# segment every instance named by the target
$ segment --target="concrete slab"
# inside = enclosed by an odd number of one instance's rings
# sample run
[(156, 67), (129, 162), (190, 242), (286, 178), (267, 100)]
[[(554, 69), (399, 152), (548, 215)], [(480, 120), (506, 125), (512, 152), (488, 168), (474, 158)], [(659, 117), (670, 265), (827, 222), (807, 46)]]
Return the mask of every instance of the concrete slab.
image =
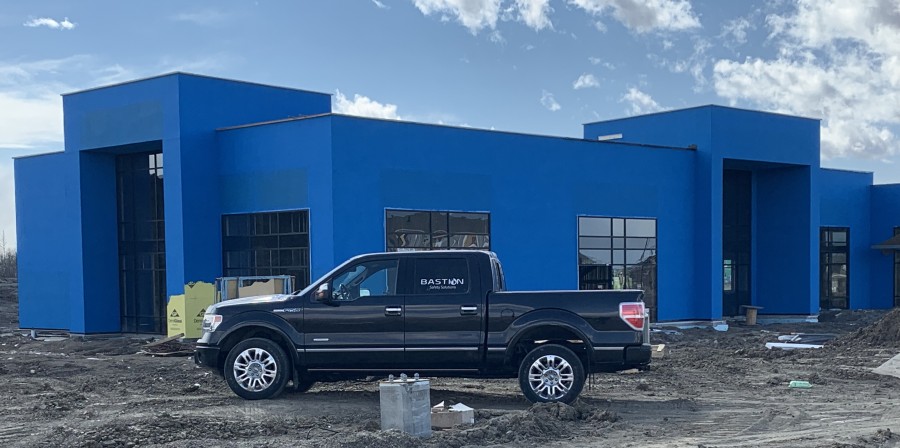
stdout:
[(872, 373), (891, 376), (895, 377), (900, 378), (900, 354), (898, 354), (880, 366), (874, 369)]
[(818, 315), (759, 315), (757, 319), (757, 323), (762, 324), (773, 324), (796, 323), (819, 323)]

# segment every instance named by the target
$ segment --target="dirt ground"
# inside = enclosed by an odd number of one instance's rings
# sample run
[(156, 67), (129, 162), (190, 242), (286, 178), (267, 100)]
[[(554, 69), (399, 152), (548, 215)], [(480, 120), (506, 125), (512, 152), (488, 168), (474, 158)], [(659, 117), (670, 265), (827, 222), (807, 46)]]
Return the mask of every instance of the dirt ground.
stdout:
[[(436, 432), (431, 439), (417, 440), (393, 431), (380, 432), (377, 381), (319, 384), (306, 394), (288, 393), (275, 400), (250, 403), (233, 395), (220, 377), (194, 366), (188, 357), (155, 357), (139, 354), (147, 340), (127, 338), (96, 339), (56, 338), (33, 340), (18, 327), (15, 284), (0, 286), (0, 447), (202, 446), (425, 447), (502, 446), (592, 447), (596, 446), (669, 447), (779, 446), (790, 447), (900, 447), (900, 379), (873, 374), (870, 370), (900, 352), (900, 312), (842, 312), (819, 324), (788, 324), (747, 327), (733, 324), (726, 333), (707, 329), (679, 330), (681, 334), (654, 334), (655, 342), (667, 344), (666, 357), (655, 359), (649, 372), (596, 375), (576, 405), (528, 405), (514, 380), (432, 379), (431, 400), (461, 402), (477, 409), (475, 426)], [(791, 332), (839, 334), (839, 338), (822, 349), (797, 351), (767, 350), (763, 345)], [(810, 381), (811, 389), (789, 389), (790, 380)]]

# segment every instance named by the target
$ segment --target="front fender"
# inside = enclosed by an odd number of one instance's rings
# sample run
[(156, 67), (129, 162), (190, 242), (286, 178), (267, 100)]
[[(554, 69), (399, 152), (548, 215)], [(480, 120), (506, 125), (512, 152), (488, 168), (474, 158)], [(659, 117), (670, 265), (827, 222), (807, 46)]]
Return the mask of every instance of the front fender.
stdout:
[(218, 329), (212, 334), (217, 336), (214, 340), (210, 339), (210, 345), (216, 345), (221, 347), (222, 343), (237, 332), (250, 327), (259, 327), (271, 330), (286, 340), (291, 346), (288, 354), (298, 366), (300, 361), (297, 347), (302, 347), (303, 341), (303, 335), (295, 330), (293, 326), (281, 317), (271, 313), (263, 311), (248, 311), (231, 316), (224, 320)]

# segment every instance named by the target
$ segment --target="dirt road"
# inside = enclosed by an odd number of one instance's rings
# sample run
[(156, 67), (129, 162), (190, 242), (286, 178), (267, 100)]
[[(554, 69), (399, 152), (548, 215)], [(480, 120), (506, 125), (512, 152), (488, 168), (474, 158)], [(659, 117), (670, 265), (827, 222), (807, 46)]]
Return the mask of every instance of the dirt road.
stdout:
[[(194, 366), (189, 358), (161, 358), (138, 354), (146, 340), (122, 338), (83, 341), (71, 338), (33, 340), (17, 328), (14, 287), (0, 288), (0, 446), (20, 447), (191, 446), (324, 446), (329, 447), (592, 446), (673, 447), (724, 446), (845, 447), (900, 447), (900, 406), (900, 379), (876, 375), (869, 371), (900, 351), (900, 338), (878, 341), (871, 331), (852, 333), (860, 328), (879, 329), (872, 324), (885, 315), (881, 312), (843, 312), (830, 323), (748, 327), (732, 326), (728, 332), (699, 329), (656, 337), (670, 349), (649, 371), (626, 375), (597, 375), (576, 406), (528, 406), (513, 380), (432, 379), (432, 401), (458, 401), (478, 409), (474, 427), (436, 432), (430, 440), (417, 440), (397, 433), (379, 431), (377, 381), (318, 384), (309, 393), (287, 394), (273, 401), (251, 402), (235, 397), (220, 378)], [(763, 343), (789, 332), (834, 333), (843, 337), (824, 349), (789, 352), (766, 350)], [(882, 327), (900, 324), (899, 310), (879, 322)], [(812, 389), (788, 389), (790, 380), (809, 380)]]

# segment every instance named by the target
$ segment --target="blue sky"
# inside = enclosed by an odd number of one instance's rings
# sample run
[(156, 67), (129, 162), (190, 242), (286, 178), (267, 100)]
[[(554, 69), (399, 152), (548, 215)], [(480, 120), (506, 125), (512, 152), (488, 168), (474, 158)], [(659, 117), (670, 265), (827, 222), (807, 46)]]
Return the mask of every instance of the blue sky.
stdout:
[(581, 136), (581, 123), (704, 104), (720, 104), (822, 118), (823, 166), (875, 172), (876, 183), (900, 182), (898, 159), (900, 124), (900, 4), (895, 0), (433, 0), (73, 2), (59, 1), (6, 2), (0, 12), (0, 175), (0, 228), (5, 232), (7, 246), (15, 246), (12, 168), (11, 157), (63, 149), (61, 93), (178, 70), (333, 93), (336, 112), (571, 137)]

